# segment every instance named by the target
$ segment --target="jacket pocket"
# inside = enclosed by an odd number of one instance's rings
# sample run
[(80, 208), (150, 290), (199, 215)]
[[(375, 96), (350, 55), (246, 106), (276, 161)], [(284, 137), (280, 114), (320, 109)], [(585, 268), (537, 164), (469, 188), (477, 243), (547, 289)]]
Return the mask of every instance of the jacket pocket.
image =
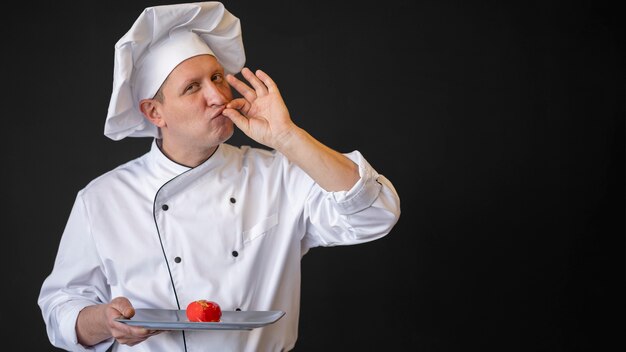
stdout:
[(276, 213), (262, 220), (251, 228), (249, 230), (243, 231), (242, 235), (243, 245), (246, 246), (252, 241), (261, 237), (268, 233), (270, 230), (278, 224), (278, 214)]

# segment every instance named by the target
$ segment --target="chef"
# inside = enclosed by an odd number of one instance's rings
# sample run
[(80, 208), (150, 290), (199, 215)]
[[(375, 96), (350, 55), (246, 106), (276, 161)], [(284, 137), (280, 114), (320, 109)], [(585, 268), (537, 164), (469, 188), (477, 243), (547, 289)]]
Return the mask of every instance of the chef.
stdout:
[[(43, 283), (38, 300), (51, 344), (71, 351), (135, 351), (287, 351), (293, 349), (297, 339), (301, 282), (300, 259), (312, 247), (360, 244), (388, 235), (400, 216), (399, 196), (389, 180), (377, 172), (357, 150), (344, 154), (331, 149), (294, 124), (274, 80), (264, 71), (244, 68), (245, 57), (239, 20), (218, 1), (149, 7), (143, 11), (126, 34), (115, 45), (114, 83), (104, 132), (111, 140), (143, 136), (153, 140), (150, 151), (94, 179), (78, 192), (60, 242), (53, 269)], [(115, 319), (133, 317), (136, 309), (185, 309), (190, 302), (204, 298), (218, 303), (224, 311), (283, 311), (285, 316), (271, 324), (251, 330), (167, 330), (127, 325)], [(226, 144), (236, 127), (266, 149)], [(232, 88), (241, 95), (235, 99)]]

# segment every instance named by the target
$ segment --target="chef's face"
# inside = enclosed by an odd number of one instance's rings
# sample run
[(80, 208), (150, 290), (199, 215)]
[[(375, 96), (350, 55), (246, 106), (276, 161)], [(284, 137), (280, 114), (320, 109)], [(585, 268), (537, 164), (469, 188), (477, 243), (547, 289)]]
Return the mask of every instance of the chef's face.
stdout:
[(227, 104), (234, 98), (230, 87), (226, 81), (224, 70), (213, 55), (200, 55), (188, 59), (179, 64), (170, 74), (161, 88), (162, 92), (161, 114), (165, 125), (160, 127), (164, 141), (171, 146), (175, 145), (179, 148), (203, 148), (215, 146), (225, 141), (232, 136), (234, 128), (231, 120), (221, 114)]

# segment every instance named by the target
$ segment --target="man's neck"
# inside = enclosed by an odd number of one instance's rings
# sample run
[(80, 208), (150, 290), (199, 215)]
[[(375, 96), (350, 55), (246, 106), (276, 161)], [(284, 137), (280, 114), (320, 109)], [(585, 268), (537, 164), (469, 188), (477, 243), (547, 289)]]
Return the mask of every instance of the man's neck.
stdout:
[(173, 148), (166, 143), (163, 142), (163, 139), (157, 139), (157, 145), (163, 154), (171, 160), (181, 165), (193, 168), (201, 164), (210, 158), (218, 148), (218, 145), (205, 148)]

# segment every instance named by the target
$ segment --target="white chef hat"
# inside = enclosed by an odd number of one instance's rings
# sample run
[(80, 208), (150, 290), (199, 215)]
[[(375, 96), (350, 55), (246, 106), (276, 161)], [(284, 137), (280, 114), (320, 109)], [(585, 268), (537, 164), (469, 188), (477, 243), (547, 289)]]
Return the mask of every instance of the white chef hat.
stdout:
[(246, 62), (239, 19), (226, 10), (221, 2), (200, 2), (193, 3), (148, 7), (140, 15), (129, 30), (115, 45), (115, 54), (113, 88), (104, 129), (104, 134), (115, 141), (128, 137), (159, 137), (159, 129), (145, 118), (139, 109), (139, 101), (153, 97), (172, 70), (184, 60), (197, 55), (210, 54), (215, 56), (227, 73), (237, 74)]

